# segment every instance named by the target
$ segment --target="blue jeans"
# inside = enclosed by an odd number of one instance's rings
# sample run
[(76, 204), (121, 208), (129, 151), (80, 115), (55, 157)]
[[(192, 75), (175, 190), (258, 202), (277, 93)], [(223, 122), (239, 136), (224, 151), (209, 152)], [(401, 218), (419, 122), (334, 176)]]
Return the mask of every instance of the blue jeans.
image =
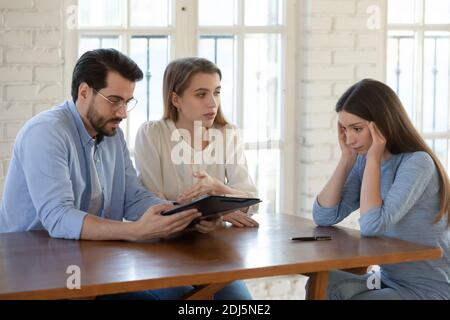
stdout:
[[(160, 289), (126, 293), (100, 296), (95, 299), (100, 300), (177, 300), (194, 289), (192, 286), (183, 286), (179, 287), (167, 288)], [(248, 289), (243, 281), (235, 281), (218, 291), (214, 296), (214, 300), (251, 300), (252, 298)]]
[[(329, 272), (329, 277), (327, 291), (327, 299), (330, 300), (401, 300), (402, 298), (394, 289), (383, 286), (381, 283), (381, 289), (369, 289), (367, 282), (372, 273), (368, 273), (363, 275), (359, 275), (339, 270), (334, 270)], [(309, 284), (309, 279), (306, 285), (306, 289), (308, 292)]]

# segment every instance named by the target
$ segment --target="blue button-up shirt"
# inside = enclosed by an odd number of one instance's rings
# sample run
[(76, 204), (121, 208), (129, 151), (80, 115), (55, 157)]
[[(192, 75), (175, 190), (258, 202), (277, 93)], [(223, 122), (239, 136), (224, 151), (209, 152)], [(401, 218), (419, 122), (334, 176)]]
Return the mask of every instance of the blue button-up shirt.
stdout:
[[(53, 238), (79, 239), (84, 219), (91, 200), (90, 154), (95, 142), (88, 133), (72, 100), (65, 103), (48, 111), (39, 114), (27, 122), (17, 135), (6, 181), (3, 200), (0, 209), (0, 232), (13, 232), (46, 229)], [(140, 184), (133, 167), (122, 131), (119, 128), (117, 134), (111, 137), (105, 137), (97, 147), (97, 170), (104, 197), (103, 207), (97, 214), (103, 218), (120, 221), (124, 219), (132, 221), (138, 220), (149, 207), (164, 202), (146, 189)]]

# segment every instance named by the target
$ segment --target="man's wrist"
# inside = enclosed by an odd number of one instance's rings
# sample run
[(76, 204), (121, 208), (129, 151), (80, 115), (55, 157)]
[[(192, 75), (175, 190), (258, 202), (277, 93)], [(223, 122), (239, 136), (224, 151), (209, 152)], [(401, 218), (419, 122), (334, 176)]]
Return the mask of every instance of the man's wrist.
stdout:
[(139, 221), (133, 221), (129, 222), (124, 222), (125, 236), (125, 240), (134, 242), (140, 240), (140, 232)]

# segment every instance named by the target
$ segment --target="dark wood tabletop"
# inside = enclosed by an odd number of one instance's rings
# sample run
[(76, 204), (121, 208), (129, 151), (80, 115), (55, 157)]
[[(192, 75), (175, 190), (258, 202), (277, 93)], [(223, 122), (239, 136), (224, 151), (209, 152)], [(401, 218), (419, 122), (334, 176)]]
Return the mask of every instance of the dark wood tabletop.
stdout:
[[(315, 299), (324, 297), (328, 271), (334, 269), (351, 269), (377, 264), (384, 264), (441, 258), (442, 250), (393, 239), (361, 237), (359, 231), (338, 227), (316, 227), (312, 221), (295, 216), (283, 214), (259, 214), (254, 216), (260, 223), (260, 228), (221, 228), (209, 234), (191, 233), (168, 239), (136, 243), (117, 241), (83, 241), (51, 239), (45, 231), (0, 234), (0, 299), (59, 299), (88, 297), (108, 294), (186, 285), (226, 284), (233, 280), (294, 274), (309, 274), (312, 278), (312, 292), (309, 298)], [(67, 268), (72, 265), (79, 266), (81, 273), (81, 288), (69, 290), (66, 285), (68, 277)], [(330, 235), (333, 239), (329, 241), (297, 242), (289, 239), (298, 236), (317, 236)]]

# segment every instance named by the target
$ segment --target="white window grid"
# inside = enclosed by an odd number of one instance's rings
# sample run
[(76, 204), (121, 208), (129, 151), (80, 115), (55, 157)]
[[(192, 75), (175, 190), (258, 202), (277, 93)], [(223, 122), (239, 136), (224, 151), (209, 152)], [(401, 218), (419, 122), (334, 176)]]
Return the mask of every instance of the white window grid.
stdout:
[[(297, 0), (284, 0), (284, 16), (282, 25), (264, 26), (244, 26), (244, 1), (236, 0), (238, 7), (237, 23), (232, 26), (198, 26), (198, 0), (171, 0), (170, 13), (172, 23), (165, 27), (130, 26), (130, 7), (129, 0), (121, 0), (122, 12), (127, 12), (121, 18), (121, 25), (113, 27), (78, 27), (74, 29), (66, 28), (64, 45), (65, 51), (65, 94), (70, 97), (71, 72), (78, 57), (78, 45), (80, 37), (106, 37), (119, 36), (119, 49), (126, 54), (130, 54), (130, 40), (132, 36), (153, 36), (157, 37), (166, 36), (170, 39), (169, 44), (170, 60), (185, 56), (196, 56), (198, 52), (198, 41), (200, 36), (223, 35), (234, 36), (236, 40), (236, 55), (235, 84), (236, 90), (233, 114), (236, 114), (232, 122), (242, 129), (243, 119), (242, 107), (235, 107), (243, 105), (243, 73), (244, 37), (248, 34), (280, 34), (282, 49), (282, 91), (282, 115), (280, 139), (245, 144), (245, 150), (274, 149), (280, 149), (280, 176), (276, 204), (276, 211), (294, 213), (295, 207), (295, 116), (295, 65), (296, 35), (295, 30), (297, 14)], [(77, 0), (64, 0), (66, 8), (77, 6)], [(125, 124), (125, 130), (126, 138), (129, 139), (129, 125)], [(129, 150), (132, 155), (133, 150)]]
[[(424, 66), (425, 39), (428, 32), (450, 32), (450, 24), (430, 24), (425, 22), (425, 0), (416, 0), (415, 15), (414, 23), (403, 23), (399, 24), (389, 23), (387, 25), (388, 39), (394, 39), (397, 41), (402, 41), (402, 39), (413, 39), (413, 75), (411, 80), (413, 84), (413, 90), (412, 103), (410, 107), (412, 112), (410, 115), (416, 128), (419, 130), (424, 138), (434, 150), (435, 140), (447, 140), (447, 152), (439, 157), (444, 165), (448, 169), (449, 158), (448, 153), (450, 149), (450, 129), (444, 130), (427, 131), (423, 130), (423, 114), (426, 108), (433, 104), (433, 102), (425, 101), (424, 93), (424, 75), (425, 71)], [(393, 32), (397, 32), (399, 35), (389, 36)], [(400, 34), (405, 32), (405, 36)], [(448, 92), (450, 95), (450, 86)], [(450, 125), (450, 117), (448, 122)], [(413, 0), (410, 4), (413, 5)]]

